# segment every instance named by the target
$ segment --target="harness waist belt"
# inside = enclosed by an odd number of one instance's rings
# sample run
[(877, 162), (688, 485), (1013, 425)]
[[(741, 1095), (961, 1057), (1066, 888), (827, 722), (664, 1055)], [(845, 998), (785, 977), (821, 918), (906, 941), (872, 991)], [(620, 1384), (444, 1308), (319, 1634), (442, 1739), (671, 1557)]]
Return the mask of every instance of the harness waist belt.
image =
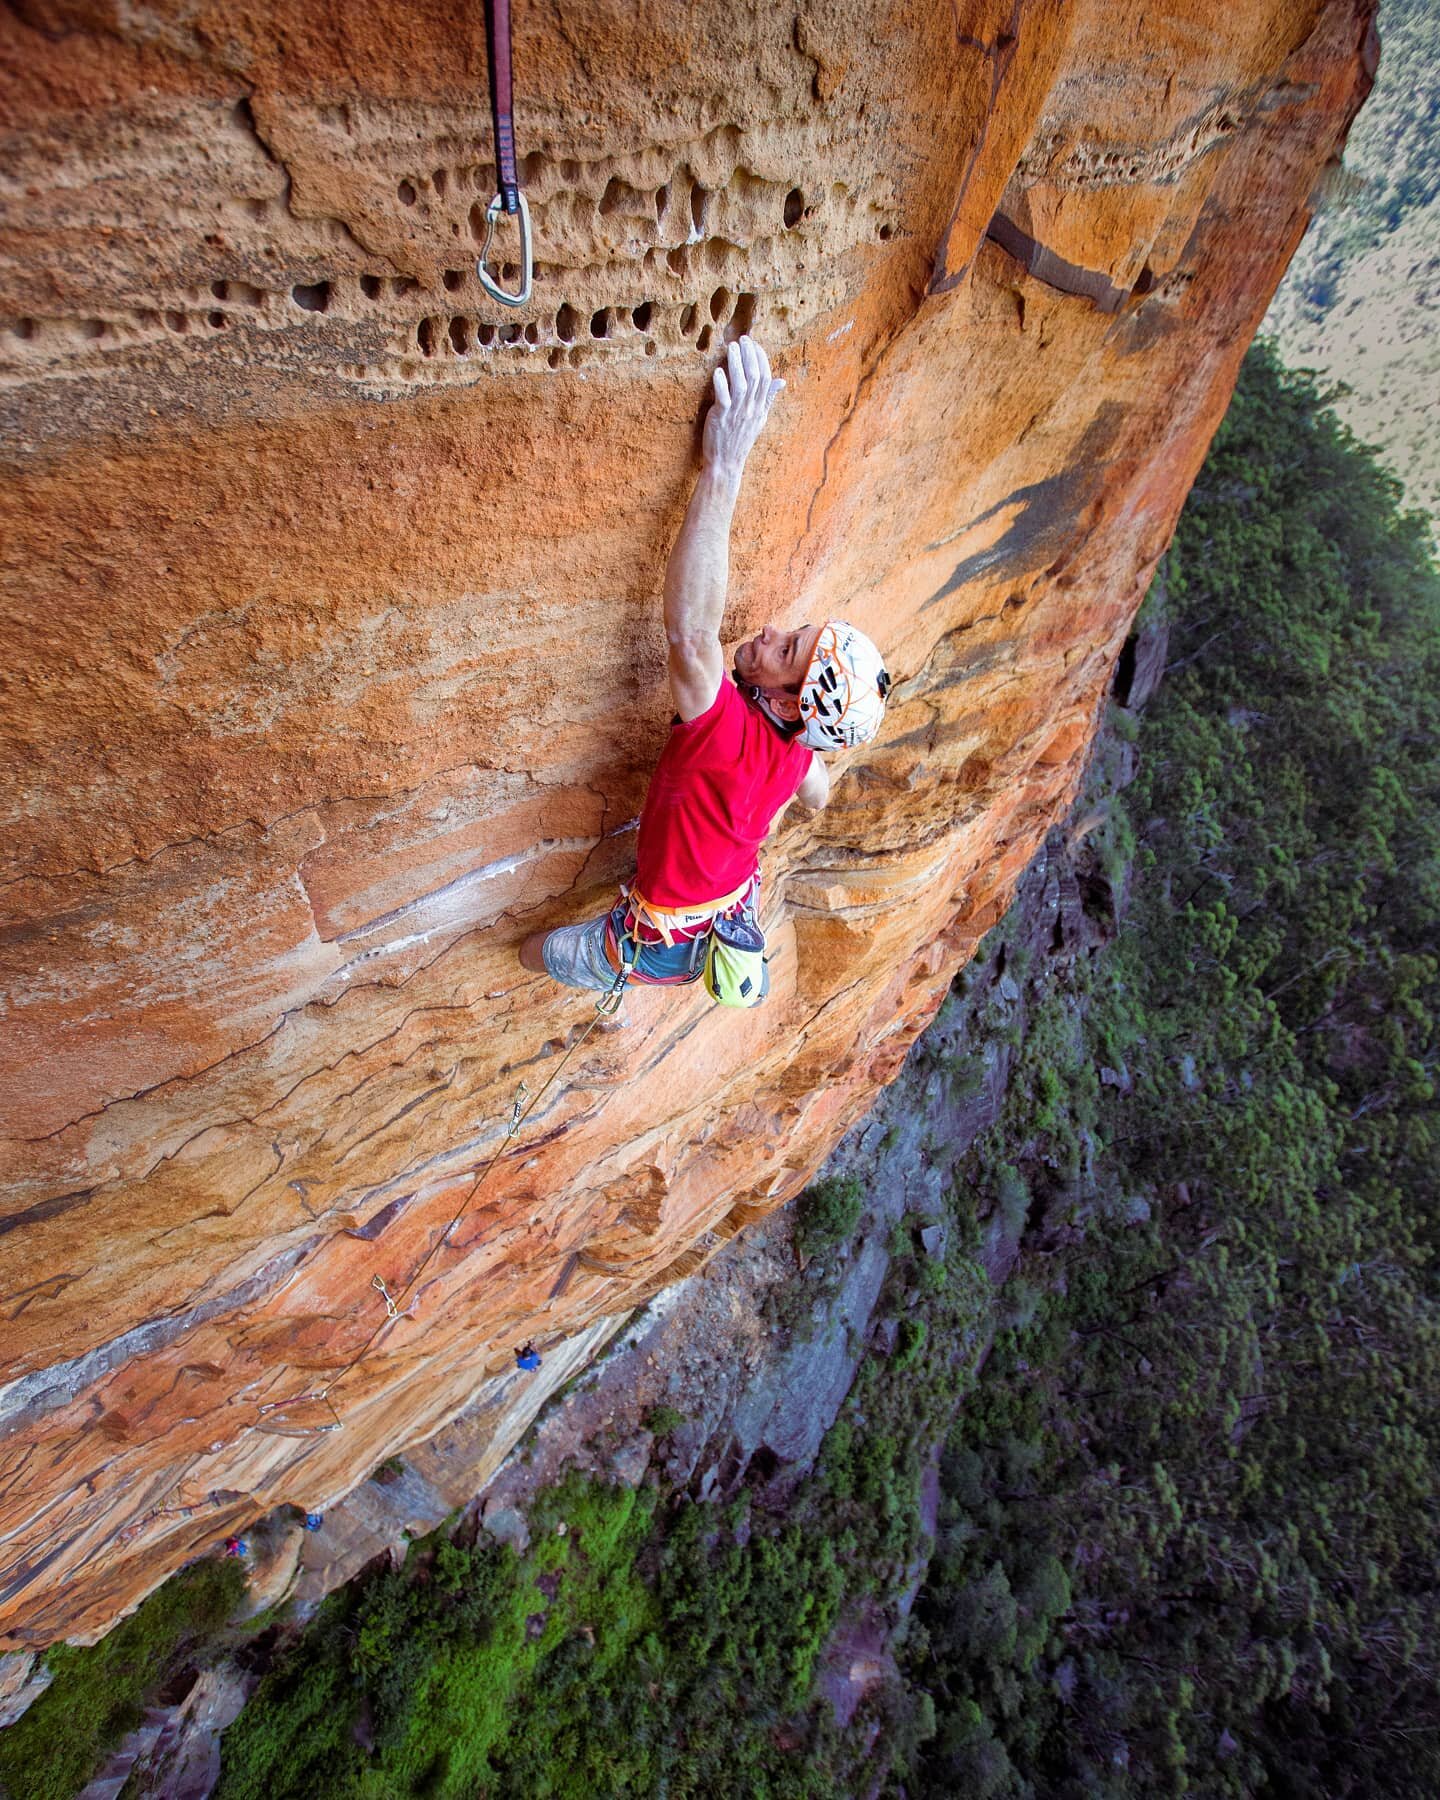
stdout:
[(756, 877), (752, 874), (735, 890), (718, 898), (681, 909), (663, 909), (652, 906), (634, 886), (624, 890), (631, 912), (657, 932), (668, 947), (674, 944), (678, 933), (690, 933), (740, 902), (751, 889)]

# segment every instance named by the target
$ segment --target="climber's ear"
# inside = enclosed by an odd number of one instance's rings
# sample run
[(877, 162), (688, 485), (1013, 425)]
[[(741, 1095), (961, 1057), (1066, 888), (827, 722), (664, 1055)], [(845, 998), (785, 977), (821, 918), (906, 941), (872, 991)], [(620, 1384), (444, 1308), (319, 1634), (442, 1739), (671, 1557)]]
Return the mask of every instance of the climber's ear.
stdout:
[(799, 695), (784, 688), (767, 688), (762, 691), (767, 707), (776, 718), (792, 724), (801, 718)]

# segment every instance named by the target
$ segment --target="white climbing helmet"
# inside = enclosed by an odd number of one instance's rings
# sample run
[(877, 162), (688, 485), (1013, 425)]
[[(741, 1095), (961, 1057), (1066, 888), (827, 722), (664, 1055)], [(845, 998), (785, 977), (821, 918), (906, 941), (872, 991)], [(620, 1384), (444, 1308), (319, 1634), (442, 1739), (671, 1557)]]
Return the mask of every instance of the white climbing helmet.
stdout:
[(829, 620), (823, 625), (800, 691), (801, 740), (815, 750), (836, 752), (872, 740), (880, 729), (891, 681), (876, 645), (864, 634), (844, 620)]

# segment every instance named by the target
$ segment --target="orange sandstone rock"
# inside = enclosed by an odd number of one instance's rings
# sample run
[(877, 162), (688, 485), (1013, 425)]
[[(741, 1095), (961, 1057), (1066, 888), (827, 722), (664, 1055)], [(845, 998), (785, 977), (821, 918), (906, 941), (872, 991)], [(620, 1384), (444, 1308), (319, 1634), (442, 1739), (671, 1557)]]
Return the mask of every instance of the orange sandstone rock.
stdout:
[[(1371, 0), (1263, 0), (1158, 13), (1131, 0), (960, 0), (884, 8), (810, 0), (796, 12), (590, 3), (516, 8), (517, 126), (539, 257), (533, 304), (500, 317), (472, 267), (492, 182), (481, 15), (372, 4), (104, 7), (91, 0), (39, 0), (0, 15), (7, 172), (0, 364), (6, 422), (4, 732), (16, 803), (4, 831), (6, 1190), (0, 1204), (0, 1649), (96, 1635), (183, 1560), (281, 1500), (322, 1508), (394, 1450), (441, 1430), (524, 1338), (575, 1334), (685, 1274), (746, 1221), (791, 1196), (898, 1063), (1074, 789), (1115, 657), (1230, 391), (1238, 361), (1306, 223), (1306, 197), (1369, 85)], [(521, 938), (599, 908), (632, 853), (634, 823), (669, 714), (657, 611), (661, 571), (694, 475), (701, 402), (719, 347), (743, 328), (759, 332), (788, 383), (741, 499), (727, 635), (842, 611), (882, 642), (898, 681), (881, 741), (839, 761), (827, 811), (784, 821), (767, 855), (767, 920), (778, 955), (768, 1006), (732, 1017), (693, 993), (635, 993), (629, 1031), (590, 1038), (543, 1097), (445, 1244), (439, 1238), (504, 1136), (518, 1082), (537, 1092), (590, 1016), (589, 1003), (519, 969)], [(416, 1310), (390, 1322), (374, 1276)]]

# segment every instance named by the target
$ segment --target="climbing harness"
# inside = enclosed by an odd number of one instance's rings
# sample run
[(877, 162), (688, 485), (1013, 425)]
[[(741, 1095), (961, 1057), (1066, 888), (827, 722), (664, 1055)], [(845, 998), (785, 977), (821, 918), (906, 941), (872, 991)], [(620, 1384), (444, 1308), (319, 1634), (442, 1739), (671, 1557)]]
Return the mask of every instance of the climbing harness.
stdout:
[[(484, 291), (501, 304), (518, 308), (530, 300), (532, 286), (533, 264), (530, 218), (527, 200), (519, 188), (513, 122), (513, 89), (509, 0), (486, 0), (486, 28), (497, 190), (486, 211), (486, 233), (476, 271)], [(518, 218), (520, 241), (520, 285), (514, 293), (501, 288), (487, 267), (496, 225), (502, 213)]]
[(749, 895), (756, 879), (753, 874), (728, 894), (682, 909), (665, 909), (654, 906), (643, 896), (637, 886), (622, 884), (621, 893), (627, 904), (627, 923), (632, 917), (649, 925), (667, 946), (672, 946), (680, 935), (707, 925), (710, 920), (735, 908)]
[[(617, 984), (607, 994), (601, 1008), (610, 1017), (619, 1012), (624, 984), (618, 978), (623, 975), (626, 981), (633, 977), (653, 986), (688, 985), (703, 979), (713, 925), (718, 917), (738, 910), (753, 914), (752, 898), (757, 877), (751, 876), (731, 893), (684, 909), (665, 909), (651, 905), (634, 884), (622, 884), (620, 896), (606, 923), (605, 954), (617, 976)], [(689, 947), (688, 964), (665, 974), (636, 972), (643, 950), (652, 942), (639, 936), (642, 923), (669, 949)]]
[(622, 900), (610, 917), (611, 931), (624, 973), (631, 974), (640, 952), (639, 925), (643, 920), (669, 948), (674, 946), (681, 933), (690, 932), (690, 968), (663, 980), (646, 977), (658, 986), (702, 981), (711, 998), (722, 1005), (747, 1009), (760, 1003), (769, 992), (765, 936), (758, 920), (757, 877), (751, 876), (731, 893), (684, 910), (664, 910), (651, 905), (635, 886), (622, 887)]

